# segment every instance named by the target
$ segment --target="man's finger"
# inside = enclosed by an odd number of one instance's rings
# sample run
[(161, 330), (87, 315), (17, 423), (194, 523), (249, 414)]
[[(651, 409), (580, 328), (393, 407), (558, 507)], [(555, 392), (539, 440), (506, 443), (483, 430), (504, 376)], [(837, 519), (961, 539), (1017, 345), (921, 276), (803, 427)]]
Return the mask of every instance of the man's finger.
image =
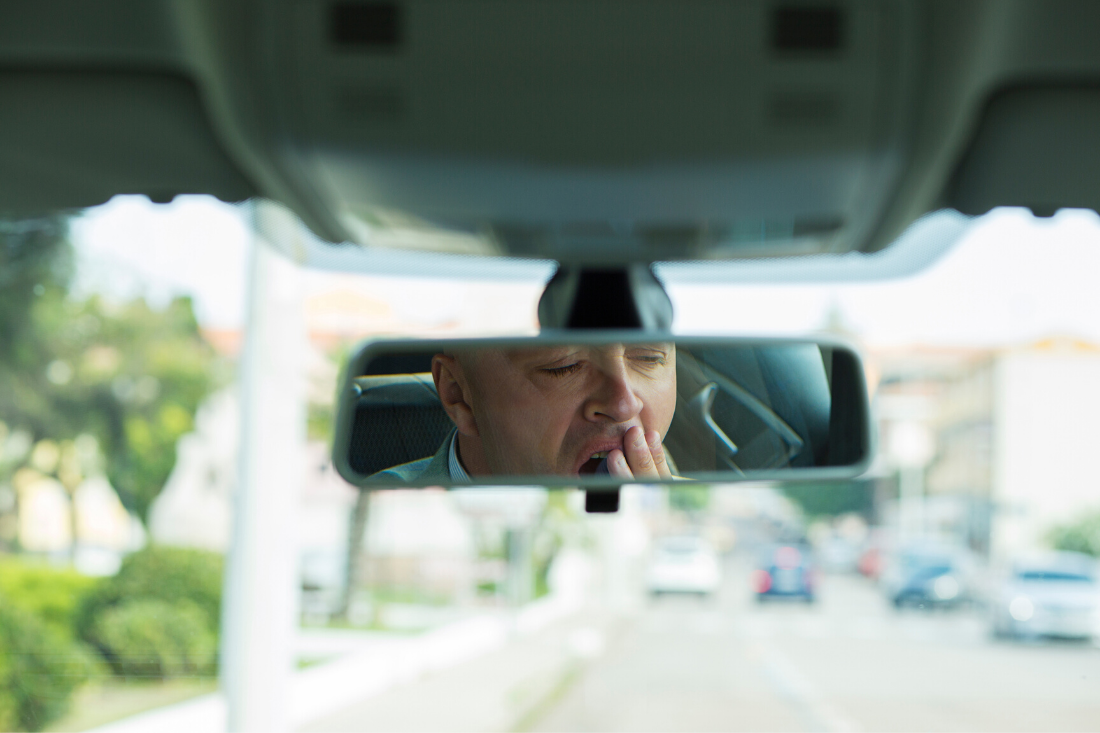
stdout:
[(607, 456), (609, 474), (620, 478), (633, 479), (633, 474), (622, 451), (614, 449)]
[(672, 478), (672, 474), (664, 453), (660, 434), (656, 431), (648, 431), (645, 435), (653, 460), (654, 464), (659, 475), (664, 478)]
[(634, 478), (638, 479), (645, 478), (655, 478), (660, 476), (650, 447), (646, 439), (645, 433), (641, 427), (632, 427), (625, 436), (624, 446), (628, 463)]

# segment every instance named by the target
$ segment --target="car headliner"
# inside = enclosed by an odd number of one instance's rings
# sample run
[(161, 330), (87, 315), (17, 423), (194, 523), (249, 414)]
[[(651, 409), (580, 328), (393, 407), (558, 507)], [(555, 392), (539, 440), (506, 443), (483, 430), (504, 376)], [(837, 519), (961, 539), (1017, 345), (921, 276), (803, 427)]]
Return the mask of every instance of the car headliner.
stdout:
[(293, 0), (48, 0), (0, 6), (0, 214), (21, 216), (100, 203), (117, 193), (141, 193), (162, 202), (182, 193), (209, 193), (231, 202), (259, 195), (283, 203), (325, 242), (594, 263), (763, 257), (880, 250), (925, 213), (949, 206), (972, 216), (998, 205), (1024, 205), (1045, 216), (1060, 207), (1100, 207), (1100, 49), (1092, 32), (1100, 23), (1100, 4), (1083, 0), (854, 0), (842, 3), (729, 2), (574, 2), (462, 0), (336, 0), (304, 3)]

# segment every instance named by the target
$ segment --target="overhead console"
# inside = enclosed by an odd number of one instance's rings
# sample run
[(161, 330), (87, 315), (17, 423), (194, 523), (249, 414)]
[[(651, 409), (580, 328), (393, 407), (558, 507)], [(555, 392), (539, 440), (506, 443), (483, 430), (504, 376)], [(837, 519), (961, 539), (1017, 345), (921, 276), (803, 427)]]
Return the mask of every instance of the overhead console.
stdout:
[(283, 17), (286, 58), (280, 69), (285, 119), (304, 164), (350, 237), (364, 243), (394, 242), (387, 230), (436, 225), (471, 233), (465, 244), (489, 252), (580, 260), (642, 260), (794, 254), (849, 247), (870, 236), (904, 163), (903, 125), (916, 59), (915, 18), (901, 2), (802, 3), (689, 1), (332, 0), (298, 3)]

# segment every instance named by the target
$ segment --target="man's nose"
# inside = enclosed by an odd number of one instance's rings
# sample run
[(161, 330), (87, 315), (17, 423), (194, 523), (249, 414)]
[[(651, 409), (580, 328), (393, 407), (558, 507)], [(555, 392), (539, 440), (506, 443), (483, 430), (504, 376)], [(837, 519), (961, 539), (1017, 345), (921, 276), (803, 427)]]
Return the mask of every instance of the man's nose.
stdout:
[(597, 421), (608, 419), (616, 423), (626, 422), (634, 418), (640, 413), (644, 406), (623, 369), (601, 372), (602, 378), (597, 388), (593, 392), (586, 406), (586, 417), (590, 420)]

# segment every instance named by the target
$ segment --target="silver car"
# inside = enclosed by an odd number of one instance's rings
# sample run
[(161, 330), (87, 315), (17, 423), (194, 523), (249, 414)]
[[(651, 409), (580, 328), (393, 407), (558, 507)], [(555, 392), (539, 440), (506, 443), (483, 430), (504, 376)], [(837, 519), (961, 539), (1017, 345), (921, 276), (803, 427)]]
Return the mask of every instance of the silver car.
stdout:
[(654, 596), (669, 593), (687, 593), (708, 596), (717, 592), (721, 583), (721, 571), (719, 559), (713, 548), (702, 538), (691, 536), (665, 537), (658, 542), (648, 572), (647, 587), (650, 594)]
[(1093, 638), (1100, 636), (1100, 580), (1095, 559), (1087, 555), (1071, 552), (1053, 552), (1020, 560), (1014, 563), (995, 591), (991, 608), (993, 633), (1000, 638), (1034, 637)]

